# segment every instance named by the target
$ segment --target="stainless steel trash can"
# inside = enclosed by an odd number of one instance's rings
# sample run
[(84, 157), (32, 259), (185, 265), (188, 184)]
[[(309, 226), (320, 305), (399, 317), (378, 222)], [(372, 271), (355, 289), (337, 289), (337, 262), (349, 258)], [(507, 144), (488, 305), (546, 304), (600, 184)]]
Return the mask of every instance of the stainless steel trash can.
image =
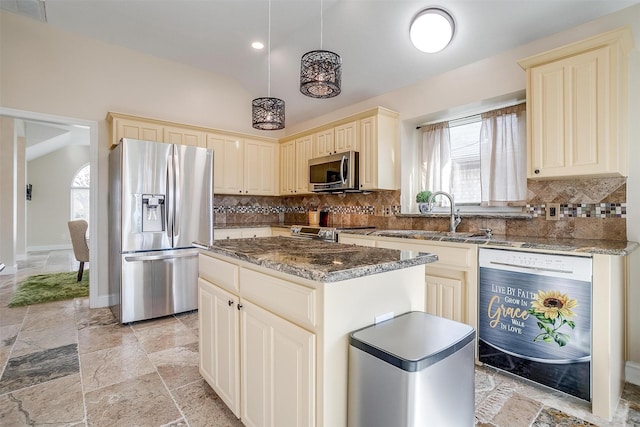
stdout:
[(409, 312), (384, 322), (355, 331), (350, 334), (349, 359), (348, 422), (349, 427), (401, 427), (405, 426), (426, 427), (470, 427), (475, 424), (474, 367), (475, 329), (467, 325), (421, 312)]

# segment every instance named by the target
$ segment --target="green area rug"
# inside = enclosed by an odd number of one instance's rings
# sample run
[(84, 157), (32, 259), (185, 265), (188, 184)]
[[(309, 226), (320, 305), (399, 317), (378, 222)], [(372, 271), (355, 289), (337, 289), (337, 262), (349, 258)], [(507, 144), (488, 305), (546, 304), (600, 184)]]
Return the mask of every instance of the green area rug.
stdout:
[(83, 278), (81, 282), (77, 282), (77, 272), (72, 272), (56, 273), (30, 276), (21, 283), (9, 302), (8, 307), (16, 307), (47, 302), (65, 300), (80, 297), (85, 297), (89, 295), (89, 271), (85, 270), (83, 274)]

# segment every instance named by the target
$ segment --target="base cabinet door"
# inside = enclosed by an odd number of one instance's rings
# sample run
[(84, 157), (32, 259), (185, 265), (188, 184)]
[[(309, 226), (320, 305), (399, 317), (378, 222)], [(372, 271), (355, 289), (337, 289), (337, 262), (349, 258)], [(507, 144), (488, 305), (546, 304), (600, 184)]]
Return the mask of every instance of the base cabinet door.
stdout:
[(200, 370), (201, 374), (225, 403), (237, 417), (240, 417), (240, 382), (239, 359), (239, 324), (238, 297), (204, 280), (199, 277), (199, 307), (200, 355)]
[(315, 335), (243, 299), (241, 303), (241, 329), (242, 391), (242, 412), (241, 419), (247, 427), (315, 426)]
[(459, 322), (465, 322), (464, 313), (463, 288), (465, 284), (460, 280), (435, 276), (425, 275), (426, 287), (426, 308), (427, 313)]

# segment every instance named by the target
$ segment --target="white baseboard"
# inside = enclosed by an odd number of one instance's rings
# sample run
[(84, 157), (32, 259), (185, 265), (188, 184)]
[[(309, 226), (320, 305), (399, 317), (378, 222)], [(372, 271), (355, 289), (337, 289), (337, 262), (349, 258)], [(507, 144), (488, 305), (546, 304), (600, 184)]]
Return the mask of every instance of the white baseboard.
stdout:
[(625, 378), (627, 382), (640, 386), (640, 363), (630, 361), (626, 361), (625, 368)]
[(27, 252), (35, 252), (46, 251), (61, 250), (72, 249), (72, 246), (69, 244), (62, 244), (58, 245), (53, 245), (35, 246), (31, 246), (27, 247)]
[(5, 268), (1, 271), (0, 272), (0, 276), (3, 275), (11, 275), (17, 273), (18, 267), (17, 269), (17, 264), (12, 266), (6, 266), (5, 264)]
[(90, 298), (90, 307), (93, 308), (102, 308), (109, 307), (110, 303), (110, 296), (108, 295), (98, 295), (98, 296), (94, 298)]

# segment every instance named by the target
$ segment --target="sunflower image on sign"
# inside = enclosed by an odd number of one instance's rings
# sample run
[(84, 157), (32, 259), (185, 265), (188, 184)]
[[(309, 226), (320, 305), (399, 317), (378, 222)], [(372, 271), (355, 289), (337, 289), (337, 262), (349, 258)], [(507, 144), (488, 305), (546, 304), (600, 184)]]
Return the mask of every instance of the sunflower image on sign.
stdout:
[(555, 342), (561, 347), (567, 345), (570, 337), (569, 334), (559, 331), (563, 326), (567, 325), (570, 329), (575, 329), (575, 322), (569, 319), (575, 315), (572, 309), (578, 306), (577, 300), (569, 298), (567, 294), (562, 294), (560, 291), (554, 290), (546, 292), (539, 290), (536, 298), (532, 302), (532, 307), (527, 311), (532, 315), (536, 317), (538, 326), (541, 332), (535, 337), (533, 341)]

